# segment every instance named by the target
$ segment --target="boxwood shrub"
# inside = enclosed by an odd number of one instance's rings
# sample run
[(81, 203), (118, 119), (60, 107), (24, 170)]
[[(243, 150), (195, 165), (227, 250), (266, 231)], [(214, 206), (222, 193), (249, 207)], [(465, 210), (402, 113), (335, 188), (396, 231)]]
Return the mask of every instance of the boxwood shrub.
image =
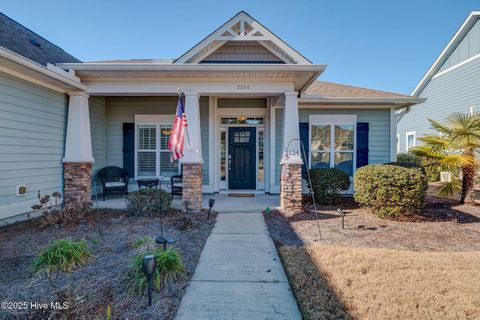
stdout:
[(146, 188), (144, 188), (136, 191), (132, 192), (127, 196), (126, 203), (126, 207), (128, 215), (133, 216), (143, 216), (154, 217), (159, 215), (163, 212), (165, 213), (170, 212), (171, 208), (171, 197), (166, 191)]
[(345, 171), (335, 168), (316, 168), (309, 170), (311, 180), (312, 188), (315, 198), (316, 202), (322, 204), (332, 204), (337, 202), (339, 197), (339, 192), (348, 190), (350, 184), (349, 175)]
[(406, 214), (419, 213), (423, 210), (428, 183), (425, 175), (417, 168), (407, 168), (402, 166), (392, 165), (368, 165), (356, 170), (354, 178), (354, 183), (355, 191), (354, 198), (361, 206), (368, 207), (377, 215), (381, 217), (393, 217), (399, 215)]

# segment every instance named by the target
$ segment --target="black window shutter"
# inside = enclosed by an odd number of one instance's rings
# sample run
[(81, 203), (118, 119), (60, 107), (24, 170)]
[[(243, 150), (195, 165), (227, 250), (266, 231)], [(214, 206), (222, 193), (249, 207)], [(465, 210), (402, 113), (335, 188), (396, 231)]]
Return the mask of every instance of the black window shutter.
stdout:
[(128, 173), (130, 177), (134, 177), (134, 155), (135, 149), (134, 151), (135, 128), (134, 123), (123, 123), (123, 167)]
[[(306, 167), (308, 167), (309, 155), (309, 144), (310, 146), (309, 139), (309, 123), (307, 122), (300, 122), (299, 124), (300, 138), (305, 150), (305, 155), (303, 153), (302, 149), (301, 151), (300, 149), (302, 159), (305, 163), (305, 165), (302, 165), (302, 178), (306, 178), (307, 173), (306, 171)], [(304, 155), (306, 158), (307, 159), (304, 159)]]
[(359, 168), (368, 164), (369, 142), (369, 122), (357, 122), (357, 138), (356, 161), (356, 167)]

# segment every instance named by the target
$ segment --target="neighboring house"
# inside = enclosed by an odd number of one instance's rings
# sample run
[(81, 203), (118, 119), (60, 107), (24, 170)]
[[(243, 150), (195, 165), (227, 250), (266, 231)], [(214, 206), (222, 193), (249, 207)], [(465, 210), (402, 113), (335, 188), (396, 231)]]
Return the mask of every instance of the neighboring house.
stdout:
[[(183, 160), (183, 199), (190, 201), (191, 209), (199, 208), (202, 193), (246, 191), (260, 193), (281, 194), (282, 205), (288, 210), (291, 203), (298, 207), (301, 188), (301, 168), (302, 160), (299, 140), (303, 141), (307, 155), (307, 164), (312, 167), (338, 167), (353, 175), (356, 168), (369, 163), (382, 163), (394, 160), (396, 156), (396, 134), (395, 108), (411, 106), (423, 100), (414, 97), (320, 81), (316, 80), (327, 66), (311, 62), (246, 13), (242, 11), (177, 59), (171, 60), (114, 60), (82, 63), (72, 57), (58, 61), (55, 54), (40, 63), (51, 61), (57, 65), (45, 67), (2, 49), (1, 53), (13, 55), (9, 60), (1, 60), (5, 90), (0, 93), (1, 106), (0, 113), (0, 218), (29, 210), (28, 204), (37, 197), (37, 192), (48, 193), (63, 186), (64, 195), (90, 199), (92, 178), (98, 169), (111, 165), (125, 168), (131, 175), (132, 189), (137, 178), (170, 176), (181, 172), (179, 162), (170, 160), (170, 154), (166, 147), (177, 103), (177, 89), (184, 93), (189, 138)], [(28, 192), (24, 197), (15, 195), (17, 185), (26, 185)], [(24, 63), (20, 68), (9, 61), (16, 59)], [(55, 74), (55, 83), (43, 73)], [(25, 55), (33, 60), (36, 55)]]
[(413, 95), (427, 100), (414, 108), (402, 108), (397, 112), (398, 126), (397, 136), (399, 143), (398, 148), (399, 152), (407, 152), (409, 148), (418, 144), (418, 139), (427, 133), (434, 132), (427, 119), (441, 121), (449, 114), (455, 112), (471, 113), (480, 111), (480, 11), (472, 11), (462, 25), (413, 91)]

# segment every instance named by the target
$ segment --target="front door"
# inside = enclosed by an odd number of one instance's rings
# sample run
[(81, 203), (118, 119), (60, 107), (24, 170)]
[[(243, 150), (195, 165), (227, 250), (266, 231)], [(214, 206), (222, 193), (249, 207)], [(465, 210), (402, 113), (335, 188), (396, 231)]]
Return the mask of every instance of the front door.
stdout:
[(228, 185), (229, 189), (256, 189), (256, 127), (230, 127), (228, 134), (229, 139), (228, 162)]

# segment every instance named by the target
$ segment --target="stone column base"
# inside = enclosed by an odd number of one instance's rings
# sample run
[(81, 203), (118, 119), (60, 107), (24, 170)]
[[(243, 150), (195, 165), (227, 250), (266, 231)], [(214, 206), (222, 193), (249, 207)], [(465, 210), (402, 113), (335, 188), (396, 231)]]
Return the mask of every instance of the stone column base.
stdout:
[(202, 173), (202, 164), (198, 163), (193, 163), (189, 164), (182, 164), (183, 187), (182, 200), (184, 208), (187, 209), (186, 206), (188, 206), (188, 211), (200, 211), (202, 207), (202, 182), (203, 178)]
[(91, 190), (92, 168), (92, 163), (64, 163), (64, 202), (67, 207), (76, 205), (87, 206), (91, 205)]
[(302, 183), (301, 168), (301, 164), (282, 164), (281, 167), (281, 195), (280, 193), (281, 200), (280, 204), (284, 212), (289, 213), (294, 213), (302, 211)]

